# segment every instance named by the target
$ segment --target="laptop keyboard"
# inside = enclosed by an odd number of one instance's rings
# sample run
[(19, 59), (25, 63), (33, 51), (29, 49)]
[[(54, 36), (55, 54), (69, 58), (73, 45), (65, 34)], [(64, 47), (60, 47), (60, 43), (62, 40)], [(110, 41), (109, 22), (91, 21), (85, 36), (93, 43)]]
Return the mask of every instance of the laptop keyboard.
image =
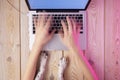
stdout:
[[(83, 28), (84, 30), (83, 25), (83, 14), (78, 14), (80, 13), (76, 14), (71, 14), (67, 13), (69, 14), (49, 14), (45, 15), (46, 17), (46, 21), (50, 15), (51, 17), (52, 15), (52, 21), (51, 26), (49, 31), (51, 32), (54, 28), (55, 30), (55, 34), (56, 34), (62, 31), (63, 33), (63, 29), (61, 24), (61, 20), (63, 20), (67, 25), (66, 16), (69, 16), (69, 18), (74, 20), (78, 25), (82, 25), (79, 27), (78, 27), (80, 31), (78, 32), (81, 34), (83, 34)], [(35, 34), (35, 29), (34, 18), (38, 19), (38, 16), (42, 16), (40, 15), (42, 14), (33, 14), (32, 16), (33, 20), (32, 18), (33, 26), (33, 34)], [(39, 18), (40, 18), (41, 17), (39, 17)]]

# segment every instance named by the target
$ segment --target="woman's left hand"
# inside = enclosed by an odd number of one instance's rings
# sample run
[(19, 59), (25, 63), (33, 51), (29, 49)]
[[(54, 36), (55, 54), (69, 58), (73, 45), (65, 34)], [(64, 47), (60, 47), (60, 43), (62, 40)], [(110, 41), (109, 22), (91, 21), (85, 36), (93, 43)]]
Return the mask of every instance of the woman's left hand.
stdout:
[(35, 24), (34, 22), (36, 29), (36, 31), (34, 44), (38, 45), (36, 46), (38, 47), (42, 47), (49, 41), (50, 41), (53, 36), (55, 31), (53, 30), (50, 34), (49, 31), (51, 26), (52, 18), (51, 16), (46, 20), (47, 15), (43, 15), (41, 16), (42, 17), (38, 16), (38, 19), (34, 19)]

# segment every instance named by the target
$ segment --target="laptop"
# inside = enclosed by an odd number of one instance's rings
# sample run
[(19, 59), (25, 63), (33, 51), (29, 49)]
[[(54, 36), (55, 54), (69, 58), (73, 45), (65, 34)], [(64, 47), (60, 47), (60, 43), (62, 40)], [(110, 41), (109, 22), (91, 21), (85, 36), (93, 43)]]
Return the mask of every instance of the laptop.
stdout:
[(36, 18), (41, 15), (43, 14), (49, 16), (47, 15), (52, 16), (53, 20), (52, 19), (51, 31), (52, 29), (56, 29), (56, 30), (52, 39), (44, 46), (43, 50), (49, 50), (47, 51), (56, 50), (68, 50), (66, 46), (64, 45), (59, 36), (59, 31), (62, 30), (63, 30), (61, 23), (61, 19), (62, 20), (66, 22), (66, 16), (68, 16), (77, 22), (77, 24), (78, 24), (82, 25), (78, 28), (80, 28), (79, 35), (79, 45), (83, 51), (84, 50), (86, 49), (87, 35), (86, 36), (87, 30), (86, 10), (85, 12), (86, 8), (87, 10), (88, 5), (90, 2), (90, 0), (26, 0), (27, 6), (28, 4), (29, 12), (28, 16), (29, 18), (29, 46), (30, 50), (31, 50), (35, 37), (35, 33), (36, 33), (35, 31), (34, 18)]

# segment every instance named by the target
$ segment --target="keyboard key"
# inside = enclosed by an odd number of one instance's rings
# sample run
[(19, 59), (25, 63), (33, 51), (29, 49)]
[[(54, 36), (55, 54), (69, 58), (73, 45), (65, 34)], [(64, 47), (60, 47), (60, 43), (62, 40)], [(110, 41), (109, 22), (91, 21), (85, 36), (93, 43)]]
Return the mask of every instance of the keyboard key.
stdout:
[(33, 34), (35, 34), (35, 30), (33, 30)]
[(56, 27), (56, 24), (53, 24), (54, 27)]
[(55, 28), (55, 27), (51, 27), (53, 31)]
[(35, 27), (35, 24), (33, 22), (33, 27)]
[(60, 28), (62, 27), (58, 27), (58, 30), (62, 29)]
[(56, 24), (57, 23), (60, 21), (56, 20)]
[(57, 19), (56, 15), (53, 19), (57, 20), (55, 19)]
[(83, 31), (80, 31), (80, 34), (83, 34)]
[(63, 17), (61, 17), (61, 20), (63, 20)]
[(59, 24), (56, 25), (59, 26)]
[(66, 17), (64, 15), (63, 20), (66, 20)]
[(33, 30), (35, 30), (35, 27), (33, 27)]
[(58, 32), (58, 30), (56, 30), (55, 33), (56, 35)]
[(62, 26), (62, 24), (59, 25)]
[(82, 19), (82, 17), (78, 17), (78, 19)]
[(80, 29), (83, 30), (83, 26), (81, 26)]

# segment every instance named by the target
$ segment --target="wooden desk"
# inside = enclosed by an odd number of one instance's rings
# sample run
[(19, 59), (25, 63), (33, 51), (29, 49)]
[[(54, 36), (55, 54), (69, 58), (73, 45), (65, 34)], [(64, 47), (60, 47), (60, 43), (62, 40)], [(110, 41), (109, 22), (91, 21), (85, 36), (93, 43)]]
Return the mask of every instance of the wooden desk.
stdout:
[[(88, 42), (87, 49), (84, 53), (90, 63), (94, 69), (98, 76), (100, 80), (120, 80), (120, 63), (119, 65), (120, 57), (120, 26), (120, 11), (119, 6), (120, 0), (116, 0), (116, 2), (113, 0), (92, 0), (87, 10), (88, 30), (88, 36), (87, 38)], [(0, 51), (0, 80), (21, 80), (23, 76), (28, 58), (29, 54), (29, 46), (28, 42), (29, 38), (28, 33), (28, 16), (27, 18), (28, 9), (24, 0), (0, 0)], [(74, 58), (72, 61), (71, 58), (72, 56), (66, 51), (51, 51), (53, 52), (48, 52), (50, 53), (50, 57), (47, 69), (48, 69), (48, 71), (45, 76), (46, 76), (46, 80), (55, 80), (57, 79), (58, 61), (61, 56), (62, 52), (63, 53), (70, 58), (70, 63), (65, 73), (65, 80), (88, 80), (90, 79), (86, 79), (82, 71), (81, 69), (80, 71), (80, 66), (76, 66), (74, 62)]]

